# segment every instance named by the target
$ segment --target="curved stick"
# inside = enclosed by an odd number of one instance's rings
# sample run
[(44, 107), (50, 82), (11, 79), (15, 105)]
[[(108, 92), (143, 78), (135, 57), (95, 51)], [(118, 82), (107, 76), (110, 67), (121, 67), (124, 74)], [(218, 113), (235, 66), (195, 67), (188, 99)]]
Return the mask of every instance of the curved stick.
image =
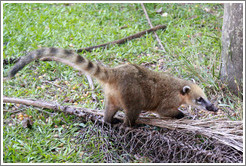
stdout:
[[(143, 9), (147, 20), (151, 28), (153, 28), (153, 26), (150, 20), (147, 12), (143, 3), (141, 3), (141, 5)], [(154, 32), (156, 39), (158, 42), (161, 48), (164, 52), (166, 52), (157, 34), (155, 33), (157, 32)]]
[(87, 51), (89, 52), (93, 50), (94, 49), (102, 47), (104, 48), (109, 45), (114, 44), (122, 44), (129, 40), (130, 40), (141, 37), (141, 36), (147, 34), (145, 33), (150, 33), (155, 31), (159, 29), (166, 29), (166, 25), (157, 25), (159, 26), (151, 27), (150, 29), (142, 31), (133, 35), (117, 40), (110, 42), (102, 44), (95, 46), (88, 47), (79, 49), (77, 50), (78, 54), (80, 52)]

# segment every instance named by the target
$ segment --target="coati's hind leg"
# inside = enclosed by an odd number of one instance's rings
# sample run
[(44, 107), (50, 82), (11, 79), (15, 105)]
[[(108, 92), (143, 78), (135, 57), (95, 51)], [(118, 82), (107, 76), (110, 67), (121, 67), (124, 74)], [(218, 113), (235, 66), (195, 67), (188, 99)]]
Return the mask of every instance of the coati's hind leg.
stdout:
[(140, 110), (135, 110), (127, 109), (125, 111), (125, 115), (124, 124), (122, 125), (129, 127), (130, 127), (134, 126), (137, 119), (138, 119), (140, 112), (141, 114), (141, 110), (139, 111)]
[(104, 122), (111, 124), (115, 122), (113, 116), (114, 118), (114, 116), (117, 112), (119, 109), (119, 107), (115, 105), (112, 101), (108, 100), (106, 100), (106, 105), (104, 115)]

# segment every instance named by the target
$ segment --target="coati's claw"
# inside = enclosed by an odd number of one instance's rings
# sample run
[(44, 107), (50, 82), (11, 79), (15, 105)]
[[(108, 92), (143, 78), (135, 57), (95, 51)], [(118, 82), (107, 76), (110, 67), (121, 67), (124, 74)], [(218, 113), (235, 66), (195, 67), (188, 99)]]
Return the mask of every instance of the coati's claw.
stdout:
[(185, 116), (184, 113), (180, 112), (179, 111), (178, 115), (175, 116), (176, 119), (180, 119), (184, 117)]

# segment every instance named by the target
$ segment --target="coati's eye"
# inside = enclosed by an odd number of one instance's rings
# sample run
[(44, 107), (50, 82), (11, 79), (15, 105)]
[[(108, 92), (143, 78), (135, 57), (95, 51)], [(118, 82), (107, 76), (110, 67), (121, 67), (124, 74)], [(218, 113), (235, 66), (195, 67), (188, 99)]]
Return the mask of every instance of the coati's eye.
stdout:
[(200, 97), (196, 100), (199, 101), (201, 102), (202, 101), (202, 97)]
[(202, 96), (201, 98), (200, 96), (197, 100), (196, 98), (196, 102), (200, 104), (203, 100)]

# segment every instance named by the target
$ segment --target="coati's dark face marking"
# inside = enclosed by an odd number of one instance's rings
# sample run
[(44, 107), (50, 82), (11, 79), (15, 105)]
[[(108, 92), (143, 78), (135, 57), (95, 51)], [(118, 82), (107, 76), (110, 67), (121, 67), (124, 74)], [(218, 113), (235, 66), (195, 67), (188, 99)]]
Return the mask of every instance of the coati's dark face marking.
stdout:
[(214, 104), (213, 104), (208, 100), (202, 97), (198, 97), (200, 98), (196, 99), (196, 101), (195, 101), (197, 105), (200, 105), (206, 109), (206, 110), (211, 111), (217, 112), (218, 110), (219, 109), (215, 107)]
[(203, 91), (198, 85), (194, 84), (190, 85), (192, 86), (184, 86), (181, 92), (181, 94), (185, 96), (185, 100), (186, 104), (197, 105), (202, 107), (209, 111), (217, 112), (218, 110), (218, 108), (213, 105), (207, 98)]

